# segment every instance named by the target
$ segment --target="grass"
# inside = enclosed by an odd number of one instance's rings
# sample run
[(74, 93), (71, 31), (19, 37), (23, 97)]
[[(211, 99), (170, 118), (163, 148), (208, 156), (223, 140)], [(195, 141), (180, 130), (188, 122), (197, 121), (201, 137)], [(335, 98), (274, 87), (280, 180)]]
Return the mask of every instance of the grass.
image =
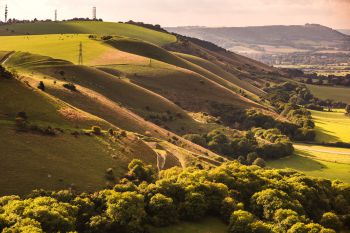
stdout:
[(294, 169), (303, 173), (310, 176), (317, 177), (334, 180), (337, 179), (345, 182), (350, 183), (350, 164), (341, 164), (323, 161), (313, 159), (304, 157), (298, 155), (294, 155), (289, 157), (277, 160), (272, 161), (268, 161), (267, 165), (270, 167), (279, 169), (288, 168)]
[(295, 144), (294, 146), (297, 150), (299, 154), (305, 156), (319, 160), (320, 160), (337, 163), (350, 164), (350, 149), (331, 147), (322, 146), (306, 144)]
[[(91, 125), (97, 125), (106, 126), (109, 124), (100, 119), (85, 112), (75, 109), (63, 102), (35, 89), (30, 89), (23, 84), (16, 80), (0, 80), (0, 95), (1, 93), (0, 119), (14, 121), (17, 113), (22, 111), (26, 112), (30, 122), (42, 125), (43, 124), (49, 124), (54, 127), (57, 126), (68, 128), (79, 127), (88, 127)], [(71, 116), (75, 116), (74, 118), (66, 116), (68, 111)]]
[(83, 42), (83, 52), (84, 64), (94, 65), (97, 64), (101, 64), (101, 61), (106, 62), (112, 59), (125, 57), (125, 53), (116, 51), (116, 50), (96, 40), (89, 39), (87, 35), (64, 34), (66, 35), (44, 35), (22, 36), (0, 36), (0, 50), (9, 51), (18, 51), (41, 55), (69, 61), (73, 63), (78, 63), (79, 43)]
[(174, 53), (178, 56), (189, 61), (190, 62), (202, 67), (203, 68), (221, 77), (235, 85), (237, 89), (241, 89), (243, 90), (250, 96), (254, 99), (256, 100), (260, 99), (257, 97), (264, 94), (264, 91), (254, 86), (248, 82), (244, 80), (238, 78), (234, 75), (224, 70), (219, 66), (211, 62), (201, 58), (191, 55), (180, 53)]
[(153, 63), (152, 66), (124, 65), (116, 65), (108, 66), (108, 68), (112, 68), (112, 71), (106, 70), (113, 73), (113, 69), (126, 75), (126, 77), (136, 84), (154, 92), (176, 103), (184, 109), (189, 111), (198, 112), (211, 112), (212, 109), (211, 102), (219, 102), (241, 107), (244, 108), (248, 108), (253, 106), (255, 104), (244, 99), (220, 85), (207, 79), (204, 77), (188, 70), (176, 68), (175, 66)]
[(337, 101), (341, 101), (350, 104), (350, 88), (348, 87), (337, 87), (327, 86), (311, 85), (307, 85), (308, 89), (309, 88), (313, 95), (314, 95), (319, 98), (324, 99), (332, 99)]
[[(208, 65), (203, 65), (203, 63), (196, 64), (189, 61), (180, 57), (177, 53), (171, 53), (164, 49), (149, 43), (143, 42), (138, 40), (121, 38), (115, 38), (106, 42), (113, 47), (128, 53), (136, 54), (141, 56), (146, 57), (172, 65), (178, 67), (192, 71), (218, 84), (235, 94), (241, 89), (236, 83), (238, 83), (237, 78), (232, 79), (232, 77), (229, 79), (222, 77), (215, 73), (214, 73), (212, 68), (207, 69)], [(250, 102), (251, 105), (253, 102), (237, 94), (241, 99), (241, 101)], [(256, 95), (251, 93), (251, 98), (256, 99), (257, 97)], [(210, 63), (209, 64), (214, 67), (216, 66)], [(254, 105), (258, 106), (255, 102)], [(197, 59), (201, 60), (200, 58)]]
[(30, 23), (16, 24), (6, 25), (0, 26), (0, 35), (27, 35), (28, 32), (31, 35), (60, 34), (88, 34), (111, 35), (115, 35), (139, 39), (162, 46), (171, 43), (176, 42), (176, 37), (170, 34), (164, 33), (133, 25), (120, 23), (106, 22), (76, 22), (46, 22)]
[[(113, 168), (116, 177), (120, 177), (125, 173), (128, 163), (134, 158), (138, 158), (154, 165), (156, 161), (153, 152), (147, 148), (144, 144), (131, 143), (126, 141), (122, 142), (110, 142), (107, 136), (98, 137), (92, 136), (78, 136), (77, 138), (67, 133), (52, 137), (29, 133), (17, 133), (12, 126), (1, 126), (0, 135), (0, 143), (1, 159), (0, 168), (2, 175), (5, 179), (0, 179), (0, 195), (4, 195), (17, 194), (21, 195), (26, 194), (32, 190), (41, 188), (49, 190), (53, 190), (68, 189), (73, 183), (77, 191), (94, 191), (105, 187), (107, 181), (104, 176), (106, 169)], [(138, 150), (138, 154), (131, 153)]]
[(315, 140), (318, 142), (339, 142), (337, 141), (346, 142), (350, 142), (350, 136), (349, 132), (350, 128), (350, 117), (345, 115), (343, 111), (327, 112), (315, 111), (311, 111), (314, 120), (316, 124), (316, 136)]
[(226, 225), (221, 221), (215, 218), (211, 217), (208, 217), (198, 222), (181, 222), (176, 225), (160, 228), (156, 228), (152, 227), (150, 231), (152, 233), (179, 233), (177, 232), (186, 233), (226, 233), (227, 231), (227, 225)]
[[(120, 176), (124, 173), (128, 163), (134, 158), (140, 158), (149, 163), (155, 163), (155, 154), (149, 147), (135, 139), (111, 142), (107, 137), (82, 136), (74, 137), (69, 133), (77, 130), (89, 128), (93, 125), (99, 125), (105, 129), (112, 126), (104, 120), (75, 108), (43, 92), (29, 87), (16, 80), (5, 80), (0, 78), (0, 165), (1, 175), (7, 179), (0, 179), (0, 195), (19, 194), (25, 194), (34, 189), (42, 188), (52, 190), (69, 188), (73, 183), (78, 191), (92, 191), (105, 187), (104, 171), (110, 167), (115, 168), (115, 175)], [(14, 122), (16, 114), (21, 111), (26, 111), (29, 122), (41, 126), (49, 126), (63, 129), (65, 133), (54, 136), (45, 136), (34, 133), (22, 133), (16, 132)], [(134, 151), (140, 152), (135, 155)]]

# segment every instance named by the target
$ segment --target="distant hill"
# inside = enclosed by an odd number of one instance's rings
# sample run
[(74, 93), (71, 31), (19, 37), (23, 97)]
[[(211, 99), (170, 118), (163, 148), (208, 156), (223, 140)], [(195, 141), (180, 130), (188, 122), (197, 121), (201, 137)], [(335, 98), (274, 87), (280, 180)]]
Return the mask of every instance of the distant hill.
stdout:
[(338, 31), (344, 34), (349, 35), (350, 35), (350, 29), (338, 29)]
[(197, 27), (178, 27), (166, 28), (168, 31), (209, 41), (230, 50), (238, 52), (244, 49), (248, 52), (268, 51), (274, 49), (270, 46), (279, 48), (284, 47), (295, 51), (302, 50), (325, 49), (337, 49), (342, 50), (350, 48), (350, 36), (346, 35), (331, 28), (316, 24), (305, 24), (307, 25), (278, 26), (264, 26), (242, 27), (225, 27), (219, 28)]

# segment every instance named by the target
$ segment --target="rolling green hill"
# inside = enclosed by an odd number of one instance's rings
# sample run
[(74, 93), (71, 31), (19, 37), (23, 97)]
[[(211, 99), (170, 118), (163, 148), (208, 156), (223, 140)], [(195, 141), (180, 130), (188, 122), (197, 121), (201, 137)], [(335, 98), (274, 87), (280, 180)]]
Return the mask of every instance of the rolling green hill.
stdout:
[[(211, 66), (201, 64), (197, 64), (182, 58), (175, 53), (171, 53), (164, 49), (148, 43), (136, 40), (113, 38), (114, 39), (107, 40), (106, 43), (120, 50), (130, 53), (135, 54), (153, 59), (176, 66), (193, 71), (209, 79), (234, 92), (238, 92), (241, 88), (245, 90), (242, 84), (243, 82), (236, 78), (232, 78), (233, 75), (228, 74), (222, 75), (224, 73), (216, 73), (212, 71), (214, 64), (211, 64)], [(256, 94), (251, 94), (251, 97), (257, 99)], [(251, 88), (252, 85), (246, 84), (246, 88), (247, 87)], [(254, 88), (255, 93), (258, 93), (257, 88)], [(221, 71), (219, 68), (215, 71)], [(261, 90), (258, 94), (262, 94)], [(251, 92), (247, 90), (248, 94)], [(230, 78), (227, 77), (230, 76)]]
[(88, 34), (111, 35), (115, 35), (128, 37), (135, 38), (159, 45), (164, 45), (170, 43), (176, 42), (176, 37), (172, 35), (165, 33), (156, 31), (133, 25), (121, 23), (105, 22), (72, 21), (70, 22), (48, 22), (26, 23), (21, 23), (8, 25), (4, 25), (0, 26), (0, 36), (25, 35), (36, 35), (59, 34)]
[[(12, 29), (0, 31), (0, 51), (13, 51), (0, 53), (0, 60), (6, 68), (18, 74), (11, 80), (2, 80), (4, 92), (0, 93), (0, 101), (10, 103), (0, 107), (2, 131), (7, 155), (20, 155), (23, 157), (6, 157), (6, 166), (10, 167), (7, 177), (22, 170), (30, 177), (38, 177), (36, 182), (29, 183), (28, 179), (14, 175), (11, 184), (17, 179), (26, 184), (22, 188), (18, 188), (17, 193), (25, 193), (32, 188), (50, 188), (55, 189), (68, 188), (73, 182), (79, 191), (92, 191), (106, 184), (105, 172), (110, 166), (114, 169), (116, 178), (120, 178), (128, 163), (134, 158), (139, 158), (157, 166), (161, 169), (180, 166), (196, 165), (200, 167), (210, 167), (219, 165), (227, 159), (181, 137), (186, 134), (204, 134), (227, 126), (222, 123), (220, 114), (226, 115), (217, 109), (220, 104), (225, 105), (228, 109), (245, 110), (255, 109), (262, 113), (273, 117), (277, 116), (272, 107), (262, 103), (260, 99), (265, 93), (262, 89), (266, 83), (277, 83), (281, 81), (279, 74), (275, 69), (241, 56), (219, 50), (214, 51), (193, 42), (187, 44), (171, 35), (131, 25), (94, 22), (63, 22), (59, 23), (41, 23), (8, 25)], [(50, 126), (64, 131), (52, 137), (31, 131), (19, 134), (15, 129), (15, 117), (20, 110), (29, 114), (29, 122), (44, 127)], [(79, 42), (83, 43), (84, 65), (77, 65)], [(101, 126), (104, 131), (102, 135), (91, 135), (89, 130), (93, 125)], [(18, 96), (17, 101), (12, 101), (10, 95), (32, 93), (25, 96)], [(13, 192), (17, 188), (8, 184), (4, 181), (3, 185)], [(116, 129), (117, 137), (106, 131), (111, 128)], [(59, 145), (66, 144), (67, 148), (60, 154)], [(41, 91), (37, 88), (41, 81), (46, 91)], [(16, 88), (12, 88), (7, 82), (17, 82)], [(48, 165), (41, 169), (38, 160)], [(88, 176), (84, 176), (83, 170), (92, 172)], [(127, 131), (126, 136), (119, 136), (123, 130)], [(41, 102), (35, 101), (33, 96), (38, 96)], [(15, 146), (17, 140), (25, 142)], [(46, 143), (40, 148), (40, 142)], [(103, 38), (104, 34), (112, 37)], [(88, 37), (91, 33), (96, 37)]]
[[(76, 185), (77, 190), (83, 191), (88, 190), (92, 191), (105, 186), (106, 182), (104, 175), (107, 168), (114, 167), (116, 176), (120, 176), (132, 158), (131, 150), (143, 151), (140, 158), (144, 159), (151, 163), (155, 164), (156, 160), (154, 152), (145, 144), (140, 141), (137, 143), (126, 140), (111, 141), (105, 136), (100, 137), (82, 135), (75, 138), (71, 133), (89, 128), (93, 125), (98, 125), (106, 129), (113, 126), (102, 119), (77, 109), (41, 91), (35, 90), (16, 80), (3, 80), (0, 76), (0, 98), (1, 102), (0, 113), (0, 139), (1, 163), (0, 168), (5, 179), (1, 179), (0, 184), (2, 188), (1, 195), (8, 194), (23, 194), (37, 188), (56, 189), (68, 188), (72, 184)], [(16, 132), (15, 119), (18, 112), (26, 112), (30, 124), (42, 128), (49, 126), (60, 130), (56, 136), (48, 136), (33, 130), (26, 132)]]

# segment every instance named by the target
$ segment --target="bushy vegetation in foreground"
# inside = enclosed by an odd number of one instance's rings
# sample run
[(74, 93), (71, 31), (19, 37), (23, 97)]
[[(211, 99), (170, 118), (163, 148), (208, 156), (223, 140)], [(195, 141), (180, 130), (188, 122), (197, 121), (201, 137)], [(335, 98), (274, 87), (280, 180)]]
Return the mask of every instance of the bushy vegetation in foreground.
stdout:
[(162, 171), (157, 175), (153, 168), (138, 160), (134, 160), (129, 165), (129, 171), (121, 181), (113, 187), (91, 194), (76, 194), (71, 191), (50, 192), (46, 191), (34, 191), (24, 199), (17, 196), (9, 196), (0, 198), (0, 229), (4, 232), (142, 232), (148, 232), (149, 226), (165, 226), (175, 224), (179, 220), (195, 221), (209, 215), (218, 217), (228, 224), (228, 232), (290, 232), (335, 232), (350, 226), (350, 185), (336, 181), (311, 178), (291, 170), (270, 170), (262, 169), (256, 166), (245, 166), (235, 162), (230, 162), (209, 170), (205, 170), (192, 167), (184, 169), (177, 167)]

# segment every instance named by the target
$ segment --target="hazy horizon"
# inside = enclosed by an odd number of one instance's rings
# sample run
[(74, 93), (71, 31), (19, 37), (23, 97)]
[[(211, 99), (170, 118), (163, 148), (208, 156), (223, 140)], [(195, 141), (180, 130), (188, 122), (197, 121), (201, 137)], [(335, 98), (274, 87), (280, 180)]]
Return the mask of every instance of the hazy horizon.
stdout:
[[(126, 21), (130, 20), (141, 21), (146, 23), (159, 24), (164, 27), (187, 26), (226, 27), (256, 26), (273, 25), (303, 25), (307, 23), (315, 24), (319, 24), (337, 29), (350, 29), (350, 0), (269, 0), (248, 0), (244, 2), (236, 0), (190, 0), (192, 1), (180, 0), (175, 1), (167, 0), (131, 0), (127, 1), (103, 0), (89, 0), (85, 1), (81, 0), (70, 1), (66, 0), (34, 0), (30, 1), (12, 0), (0, 0), (0, 12), (5, 12), (4, 9), (6, 3), (9, 9), (9, 18), (24, 19), (53, 19), (55, 9), (57, 9), (59, 20), (77, 17), (91, 17), (92, 13), (92, 7), (96, 5), (98, 18), (102, 18), (106, 21)], [(0, 13), (0, 18), (3, 22), (4, 15)]]

